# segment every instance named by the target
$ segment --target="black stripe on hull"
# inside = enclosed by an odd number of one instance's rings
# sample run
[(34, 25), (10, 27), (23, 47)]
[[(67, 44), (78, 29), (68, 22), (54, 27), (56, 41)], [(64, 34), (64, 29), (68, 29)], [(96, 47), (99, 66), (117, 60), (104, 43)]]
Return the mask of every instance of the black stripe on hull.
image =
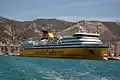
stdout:
[(97, 45), (95, 46), (92, 45), (90, 46), (91, 45), (87, 46), (89, 45), (85, 46), (81, 45), (83, 46), (77, 45), (75, 46), (49, 46), (37, 47), (33, 47), (23, 48), (26, 49), (50, 49), (63, 48), (108, 48), (108, 46), (106, 45)]

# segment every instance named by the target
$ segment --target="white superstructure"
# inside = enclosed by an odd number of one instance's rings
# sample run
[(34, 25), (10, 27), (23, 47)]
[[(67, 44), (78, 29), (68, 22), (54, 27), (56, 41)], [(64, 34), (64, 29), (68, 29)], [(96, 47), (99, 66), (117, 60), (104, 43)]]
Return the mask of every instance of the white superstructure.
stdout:
[(64, 38), (60, 39), (60, 43), (63, 44), (82, 44), (80, 45), (85, 44), (102, 44), (102, 41), (99, 39), (100, 35), (95, 33), (76, 33), (72, 36), (62, 37)]

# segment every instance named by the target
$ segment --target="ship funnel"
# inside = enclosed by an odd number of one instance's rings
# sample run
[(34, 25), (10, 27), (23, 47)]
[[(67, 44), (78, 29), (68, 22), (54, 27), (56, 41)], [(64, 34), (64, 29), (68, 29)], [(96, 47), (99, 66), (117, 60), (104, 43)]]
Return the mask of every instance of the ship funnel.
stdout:
[(42, 32), (41, 39), (49, 39), (54, 38), (54, 34), (45, 30), (41, 30)]

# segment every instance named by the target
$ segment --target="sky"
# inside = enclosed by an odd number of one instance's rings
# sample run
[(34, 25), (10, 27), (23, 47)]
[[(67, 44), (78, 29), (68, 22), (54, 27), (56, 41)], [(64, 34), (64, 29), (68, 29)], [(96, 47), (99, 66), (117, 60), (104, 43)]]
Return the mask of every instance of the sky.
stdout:
[(0, 0), (0, 16), (6, 17), (11, 19), (22, 20), (33, 20), (39, 18), (55, 18), (70, 21), (88, 20), (94, 20), (113, 21), (120, 21), (120, 0)]

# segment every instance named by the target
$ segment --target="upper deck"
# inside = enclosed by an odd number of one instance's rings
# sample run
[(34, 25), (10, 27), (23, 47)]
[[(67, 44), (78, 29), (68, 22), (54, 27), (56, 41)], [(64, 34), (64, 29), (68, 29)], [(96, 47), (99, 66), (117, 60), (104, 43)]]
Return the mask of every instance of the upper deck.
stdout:
[(72, 35), (77, 37), (78, 36), (82, 36), (95, 37), (100, 37), (100, 34), (94, 33), (81, 33), (79, 32)]

